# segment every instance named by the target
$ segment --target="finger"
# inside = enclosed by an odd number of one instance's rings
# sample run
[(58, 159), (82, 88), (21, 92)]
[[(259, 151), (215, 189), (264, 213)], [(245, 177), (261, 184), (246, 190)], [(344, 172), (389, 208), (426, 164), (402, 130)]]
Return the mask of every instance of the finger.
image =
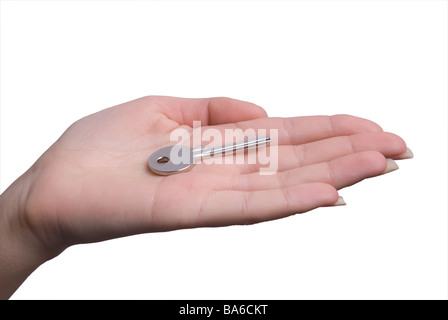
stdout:
[(281, 218), (297, 213), (302, 213), (314, 209), (318, 207), (331, 205), (338, 201), (338, 193), (333, 187), (327, 184), (317, 183), (296, 185), (280, 189), (265, 190), (259, 191), (237, 191), (233, 190), (219, 191), (211, 194), (201, 206), (201, 211), (197, 216), (200, 221), (189, 221), (192, 226), (219, 226), (237, 224), (248, 224)]
[(223, 124), (249, 120), (267, 117), (266, 111), (258, 105), (248, 102), (225, 97), (203, 98), (193, 99), (170, 97), (152, 97), (156, 103), (160, 106), (159, 110), (169, 118), (182, 125), (193, 126), (193, 121), (201, 121), (202, 126)]
[(294, 146), (279, 146), (278, 151), (279, 155), (279, 170), (286, 170), (301, 166), (305, 166), (316, 163), (328, 161), (347, 155), (364, 151), (376, 151), (389, 158), (395, 155), (398, 155), (406, 151), (406, 145), (402, 138), (394, 134), (382, 132), (380, 133), (363, 133), (326, 139), (306, 144)]
[[(271, 136), (278, 133), (278, 145), (296, 145), (338, 136), (346, 136), (358, 133), (369, 132), (382, 132), (381, 127), (369, 120), (348, 115), (334, 115), (332, 116), (313, 116), (289, 118), (263, 118), (231, 124), (215, 126), (212, 128), (218, 129), (223, 137), (226, 136), (226, 129), (235, 130), (236, 139), (240, 139), (246, 135), (266, 135)], [(265, 130), (262, 134), (260, 130)]]
[[(299, 145), (281, 145), (276, 149), (272, 149), (269, 153), (261, 149), (257, 152), (266, 152), (258, 155), (257, 159), (266, 158), (265, 163), (269, 160), (269, 164), (275, 164), (278, 171), (283, 171), (316, 163), (329, 161), (340, 157), (359, 152), (368, 151), (375, 151), (379, 152), (388, 158), (392, 158), (405, 152), (407, 149), (406, 145), (402, 138), (392, 133), (380, 132), (361, 133), (348, 136), (343, 136), (335, 137)], [(257, 172), (265, 164), (249, 164), (247, 160), (244, 165), (240, 165), (239, 169), (241, 173), (246, 173)], [(274, 153), (277, 149), (277, 154)], [(268, 155), (265, 158), (264, 154)]]
[(383, 174), (385, 172), (387, 164), (386, 158), (380, 153), (375, 151), (367, 151), (349, 155), (326, 162), (306, 166), (276, 173), (275, 175), (261, 175), (257, 173), (253, 173), (245, 175), (240, 175), (236, 183), (233, 187), (238, 190), (246, 191), (255, 190), (264, 190), (278, 188), (285, 188), (295, 185), (313, 183), (319, 182), (329, 184), (338, 189), (349, 186), (368, 178)]

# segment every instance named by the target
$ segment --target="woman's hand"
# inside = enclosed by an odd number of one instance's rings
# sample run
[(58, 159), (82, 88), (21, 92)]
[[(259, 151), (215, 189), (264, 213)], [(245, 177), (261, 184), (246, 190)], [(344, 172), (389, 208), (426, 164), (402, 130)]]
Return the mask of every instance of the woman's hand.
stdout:
[[(405, 143), (399, 136), (383, 132), (378, 125), (368, 120), (346, 115), (285, 118), (268, 118), (263, 109), (251, 103), (226, 98), (190, 99), (167, 97), (145, 97), (95, 113), (76, 122), (43, 154), (31, 168), (0, 196), (0, 296), (8, 296), (41, 263), (57, 255), (70, 245), (98, 241), (140, 233), (197, 227), (252, 223), (274, 219), (334, 204), (338, 201), (338, 189), (351, 185), (364, 179), (385, 173), (387, 166), (386, 158), (397, 159), (410, 156)], [(179, 127), (191, 132), (195, 120), (201, 121), (202, 129), (215, 128), (222, 132), (226, 129), (278, 129), (278, 149), (273, 142), (268, 148), (278, 151), (278, 171), (271, 175), (260, 175), (258, 170), (266, 164), (198, 164), (189, 171), (168, 176), (155, 175), (148, 167), (148, 157), (157, 149), (170, 144), (170, 133)], [(11, 276), (11, 272), (17, 274), (20, 268), (13, 269), (10, 265), (26, 266), (21, 276)]]

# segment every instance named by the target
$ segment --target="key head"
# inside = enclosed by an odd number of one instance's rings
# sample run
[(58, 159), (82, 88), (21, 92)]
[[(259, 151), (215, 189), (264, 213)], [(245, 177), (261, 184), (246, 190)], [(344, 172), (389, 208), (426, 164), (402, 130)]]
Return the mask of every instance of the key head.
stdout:
[(174, 145), (176, 146), (169, 146), (159, 149), (152, 154), (149, 159), (148, 162), (150, 169), (157, 174), (162, 175), (170, 175), (175, 173), (182, 172), (186, 171), (192, 167), (194, 163), (193, 150), (186, 146)]

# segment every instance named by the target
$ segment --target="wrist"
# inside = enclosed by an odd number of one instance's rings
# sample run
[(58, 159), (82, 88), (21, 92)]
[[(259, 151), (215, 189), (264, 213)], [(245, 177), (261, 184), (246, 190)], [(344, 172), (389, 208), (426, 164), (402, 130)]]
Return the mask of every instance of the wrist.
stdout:
[(46, 261), (57, 255), (45, 247), (26, 223), (27, 196), (30, 185), (30, 178), (26, 172), (25, 174), (15, 181), (4, 193), (0, 195), (0, 299), (4, 299), (9, 298), (27, 277), (37, 268)]

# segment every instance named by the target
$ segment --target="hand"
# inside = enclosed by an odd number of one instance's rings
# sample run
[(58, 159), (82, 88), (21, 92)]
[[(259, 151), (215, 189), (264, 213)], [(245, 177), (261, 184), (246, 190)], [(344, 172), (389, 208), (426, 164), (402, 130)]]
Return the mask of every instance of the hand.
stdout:
[[(225, 98), (199, 99), (186, 99), (167, 97), (145, 97), (95, 113), (76, 122), (41, 156), (35, 164), (2, 195), (2, 212), (0, 228), (4, 230), (2, 243), (24, 243), (20, 248), (33, 248), (34, 255), (40, 255), (39, 263), (57, 255), (70, 245), (104, 240), (133, 234), (196, 227), (252, 223), (279, 218), (338, 202), (337, 190), (365, 179), (382, 174), (387, 168), (386, 158), (402, 158), (407, 149), (403, 140), (394, 134), (383, 132), (379, 126), (371, 121), (346, 115), (287, 118), (267, 118), (263, 109), (251, 103)], [(170, 132), (181, 127), (191, 132), (193, 120), (200, 120), (204, 129), (212, 127), (222, 131), (226, 128), (278, 129), (278, 141), (279, 169), (275, 175), (259, 175), (260, 164), (198, 164), (189, 171), (169, 176), (159, 176), (149, 170), (147, 162), (153, 151), (170, 144)]]

